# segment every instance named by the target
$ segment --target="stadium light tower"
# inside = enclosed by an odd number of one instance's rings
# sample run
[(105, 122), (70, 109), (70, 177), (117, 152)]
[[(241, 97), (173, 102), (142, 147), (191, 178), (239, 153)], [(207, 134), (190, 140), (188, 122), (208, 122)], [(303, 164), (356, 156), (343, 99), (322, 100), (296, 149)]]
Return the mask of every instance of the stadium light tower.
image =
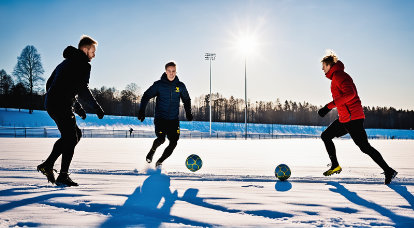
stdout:
[(210, 132), (210, 136), (211, 138), (212, 130), (212, 116), (211, 105), (212, 101), (211, 90), (211, 83), (212, 79), (211, 74), (211, 61), (214, 60), (215, 60), (216, 54), (214, 53), (205, 53), (205, 60), (208, 60), (210, 65), (210, 87), (209, 104), (209, 110)]
[(256, 47), (257, 45), (256, 37), (251, 35), (243, 35), (239, 38), (238, 42), (238, 46), (244, 58), (244, 72), (245, 92), (245, 138), (246, 140), (248, 135), (247, 122), (247, 113), (248, 109), (247, 96), (247, 59), (248, 55), (252, 53)]
[(247, 65), (247, 57), (245, 57), (245, 65), (244, 69), (245, 73), (245, 138), (247, 141), (247, 111), (248, 107), (247, 100), (247, 69), (246, 71)]

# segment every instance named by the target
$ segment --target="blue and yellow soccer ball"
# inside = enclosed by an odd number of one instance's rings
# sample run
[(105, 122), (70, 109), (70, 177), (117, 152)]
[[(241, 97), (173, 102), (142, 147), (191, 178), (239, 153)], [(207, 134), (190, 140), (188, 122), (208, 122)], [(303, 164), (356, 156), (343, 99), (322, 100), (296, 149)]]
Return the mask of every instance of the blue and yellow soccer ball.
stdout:
[(202, 165), (202, 161), (200, 157), (197, 155), (193, 154), (189, 156), (188, 157), (186, 160), (186, 166), (190, 171), (194, 172), (200, 169), (201, 169)]
[(288, 166), (284, 164), (281, 164), (277, 166), (275, 170), (275, 175), (279, 180), (284, 181), (288, 179), (291, 175), (291, 171), (289, 167)]

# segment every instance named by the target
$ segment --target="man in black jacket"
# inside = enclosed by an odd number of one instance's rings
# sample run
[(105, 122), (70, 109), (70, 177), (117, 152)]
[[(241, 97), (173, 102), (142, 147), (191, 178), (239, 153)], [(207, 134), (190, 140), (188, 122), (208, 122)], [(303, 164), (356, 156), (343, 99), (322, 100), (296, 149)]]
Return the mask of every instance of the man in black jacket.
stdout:
[[(49, 182), (64, 186), (77, 186), (78, 184), (72, 181), (68, 172), (69, 168), (74, 152), (75, 147), (81, 138), (82, 134), (77, 124), (73, 111), (79, 115), (82, 119), (86, 119), (86, 113), (78, 101), (78, 98), (94, 110), (100, 120), (104, 117), (104, 112), (91, 93), (88, 86), (89, 82), (91, 66), (89, 62), (95, 57), (95, 53), (97, 42), (88, 36), (82, 36), (77, 48), (69, 45), (63, 52), (64, 61), (57, 66), (48, 80), (46, 86), (47, 91), (45, 102), (45, 107), (49, 115), (55, 122), (61, 134), (61, 138), (56, 141), (52, 151), (47, 160), (38, 166), (37, 170), (42, 172), (47, 178)], [(60, 155), (62, 155), (61, 169), (58, 178), (55, 180), (53, 169), (54, 164)]]
[(192, 121), (193, 117), (191, 111), (191, 100), (185, 85), (180, 81), (176, 75), (176, 65), (174, 62), (170, 62), (165, 65), (165, 72), (161, 77), (161, 79), (155, 82), (150, 88), (146, 90), (142, 97), (138, 117), (139, 120), (144, 121), (145, 117), (145, 112), (146, 106), (151, 98), (156, 97), (156, 103), (154, 123), (155, 127), (155, 132), (157, 137), (154, 141), (152, 147), (146, 157), (147, 162), (151, 163), (155, 152), (158, 147), (165, 142), (165, 137), (166, 135), (170, 142), (163, 154), (156, 163), (157, 167), (161, 166), (164, 160), (170, 156), (177, 145), (180, 135), (179, 116), (180, 97), (183, 101), (187, 120)]

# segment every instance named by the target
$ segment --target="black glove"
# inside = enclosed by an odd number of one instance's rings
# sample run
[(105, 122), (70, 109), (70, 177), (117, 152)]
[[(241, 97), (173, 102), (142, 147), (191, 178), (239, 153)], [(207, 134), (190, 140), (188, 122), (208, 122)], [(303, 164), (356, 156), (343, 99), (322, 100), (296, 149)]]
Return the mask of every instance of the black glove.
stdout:
[(139, 111), (138, 115), (138, 119), (142, 122), (144, 121), (145, 117), (145, 112)]
[(102, 107), (98, 105), (98, 107), (96, 109), (96, 114), (100, 120), (101, 119), (104, 117), (104, 112), (102, 108), (100, 108)]
[(75, 113), (84, 120), (85, 118), (86, 120), (86, 113), (84, 109), (82, 108), (78, 109), (75, 109)]
[(322, 117), (326, 116), (326, 115), (332, 110), (328, 108), (326, 104), (325, 106), (318, 111), (318, 115)]
[(82, 107), (77, 101), (74, 106), (74, 112), (83, 119), (86, 119), (86, 113), (84, 109)]
[(186, 119), (189, 121), (192, 121), (193, 119), (193, 115), (191, 113), (187, 113), (186, 115)]

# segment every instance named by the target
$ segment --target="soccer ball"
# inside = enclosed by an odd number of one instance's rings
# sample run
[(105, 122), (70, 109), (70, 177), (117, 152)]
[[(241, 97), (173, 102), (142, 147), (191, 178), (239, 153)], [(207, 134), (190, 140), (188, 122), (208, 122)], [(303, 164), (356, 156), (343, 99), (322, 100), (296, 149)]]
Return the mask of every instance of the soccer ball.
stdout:
[(194, 172), (200, 169), (201, 169), (202, 165), (202, 161), (200, 157), (197, 155), (193, 154), (189, 156), (188, 157), (186, 160), (186, 166), (190, 171)]
[(291, 171), (289, 167), (288, 166), (284, 164), (281, 164), (277, 166), (275, 170), (275, 175), (279, 180), (284, 181), (288, 179), (291, 175)]

